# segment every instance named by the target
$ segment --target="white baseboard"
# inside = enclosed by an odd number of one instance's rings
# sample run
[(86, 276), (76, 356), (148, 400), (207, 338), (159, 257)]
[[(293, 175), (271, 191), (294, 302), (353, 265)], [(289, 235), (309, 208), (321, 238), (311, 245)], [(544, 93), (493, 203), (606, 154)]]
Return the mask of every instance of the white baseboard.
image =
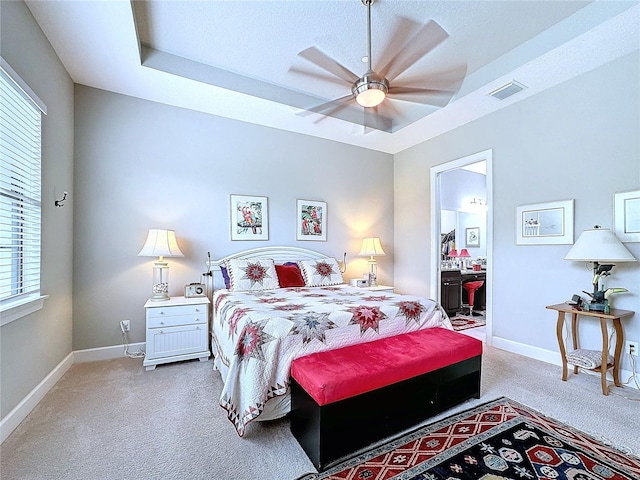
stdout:
[[(124, 357), (124, 348), (121, 344), (113, 346), (82, 350), (72, 352), (62, 361), (10, 412), (0, 421), (0, 443), (4, 442), (9, 436), (36, 406), (49, 391), (69, 369), (75, 363), (79, 363), (114, 359)], [(144, 342), (133, 344), (129, 344), (129, 352), (137, 352), (144, 349), (146, 343)]]
[[(552, 351), (529, 345), (523, 344), (502, 338), (493, 336), (492, 346), (497, 348), (538, 360), (555, 365), (561, 366), (562, 362), (559, 351)], [(633, 375), (632, 371), (620, 369), (620, 378), (621, 382), (625, 382)], [(631, 381), (626, 387), (637, 389), (637, 386)], [(599, 375), (599, 373), (590, 371), (584, 371), (588, 374)], [(609, 371), (609, 378), (612, 376)]]
[[(115, 345), (112, 346), (96, 348), (74, 351), (74, 363), (81, 363), (94, 361), (109, 360), (124, 357), (124, 345)], [(132, 353), (144, 351), (145, 342), (140, 342), (129, 345), (129, 352)]]
[(69, 369), (74, 364), (74, 354), (72, 352), (64, 359), (23, 399), (0, 421), (0, 443), (4, 442), (8, 437), (38, 404), (46, 394), (60, 379)]

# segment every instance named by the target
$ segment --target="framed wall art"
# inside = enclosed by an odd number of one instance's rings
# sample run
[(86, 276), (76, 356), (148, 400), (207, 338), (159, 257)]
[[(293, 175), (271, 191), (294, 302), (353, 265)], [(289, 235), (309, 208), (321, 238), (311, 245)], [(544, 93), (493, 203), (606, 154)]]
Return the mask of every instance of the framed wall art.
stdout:
[(268, 201), (267, 197), (258, 196), (236, 195), (231, 194), (230, 197), (230, 216), (231, 240), (268, 240)]
[(614, 193), (614, 229), (615, 233), (622, 242), (640, 242), (640, 190), (635, 191)]
[(296, 205), (296, 240), (319, 241), (326, 241), (327, 227), (327, 203), (319, 201), (297, 200)]
[(465, 247), (480, 247), (480, 227), (470, 227), (465, 229)]
[(542, 245), (573, 244), (574, 238), (574, 199), (569, 200), (518, 206), (516, 210), (516, 245)]

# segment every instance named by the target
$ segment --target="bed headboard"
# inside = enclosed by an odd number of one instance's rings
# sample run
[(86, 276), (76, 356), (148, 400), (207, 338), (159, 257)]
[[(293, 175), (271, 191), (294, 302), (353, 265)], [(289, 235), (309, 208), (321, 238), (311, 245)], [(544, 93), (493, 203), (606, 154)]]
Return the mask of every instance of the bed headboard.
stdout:
[(245, 250), (221, 258), (217, 260), (213, 260), (206, 262), (212, 274), (210, 281), (212, 284), (206, 285), (211, 292), (211, 287), (215, 290), (225, 288), (224, 280), (220, 268), (223, 264), (225, 260), (234, 259), (272, 258), (276, 264), (281, 264), (287, 262), (293, 262), (303, 260), (319, 260), (321, 259), (334, 258), (327, 255), (314, 251), (298, 247), (282, 246), (270, 246)]

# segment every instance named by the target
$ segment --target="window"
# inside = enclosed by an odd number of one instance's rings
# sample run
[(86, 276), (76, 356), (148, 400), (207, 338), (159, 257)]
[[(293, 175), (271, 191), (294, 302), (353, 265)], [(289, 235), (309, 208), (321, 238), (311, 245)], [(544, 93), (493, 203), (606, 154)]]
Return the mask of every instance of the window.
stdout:
[(3, 58), (0, 70), (0, 308), (3, 312), (3, 324), (7, 323), (4, 318), (7, 307), (25, 303), (31, 300), (40, 298), (41, 189), (41, 113), (46, 113), (46, 108), (42, 103), (6, 63)]

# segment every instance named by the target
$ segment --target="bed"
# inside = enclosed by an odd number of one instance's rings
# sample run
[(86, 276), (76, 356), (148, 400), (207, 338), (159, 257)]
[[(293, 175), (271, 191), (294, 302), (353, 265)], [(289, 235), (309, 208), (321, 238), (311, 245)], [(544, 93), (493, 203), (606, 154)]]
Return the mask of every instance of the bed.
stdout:
[(334, 258), (310, 250), (294, 247), (265, 247), (248, 250), (209, 262), (211, 272), (210, 285), (212, 292), (211, 346), (215, 367), (220, 373), (224, 384), (219, 403), (225, 409), (239, 436), (243, 436), (247, 425), (254, 420), (272, 420), (286, 415), (290, 410), (290, 365), (294, 359), (312, 353), (370, 341), (422, 329), (438, 327), (453, 329), (446, 313), (437, 302), (422, 297), (374, 291), (345, 285), (338, 262)]

